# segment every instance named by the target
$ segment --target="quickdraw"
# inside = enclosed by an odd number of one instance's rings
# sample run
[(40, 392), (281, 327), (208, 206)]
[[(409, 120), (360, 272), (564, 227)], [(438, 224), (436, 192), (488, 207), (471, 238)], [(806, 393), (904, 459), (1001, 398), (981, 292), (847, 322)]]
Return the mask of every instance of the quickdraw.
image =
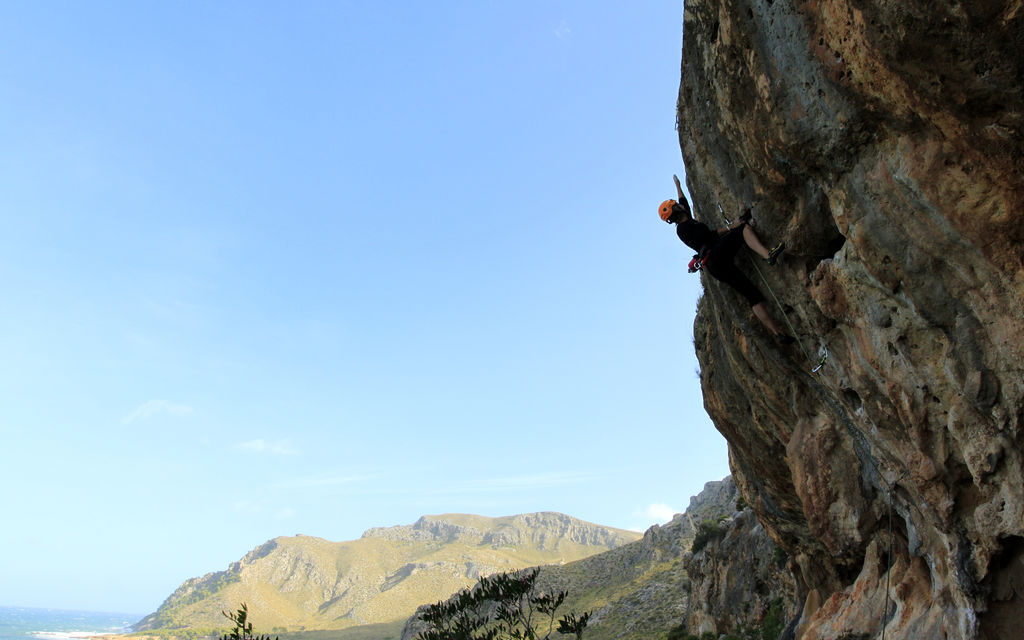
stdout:
[(825, 365), (828, 358), (828, 353), (827, 349), (823, 345), (822, 350), (822, 355), (820, 360), (817, 365), (812, 369), (812, 373), (816, 373)]

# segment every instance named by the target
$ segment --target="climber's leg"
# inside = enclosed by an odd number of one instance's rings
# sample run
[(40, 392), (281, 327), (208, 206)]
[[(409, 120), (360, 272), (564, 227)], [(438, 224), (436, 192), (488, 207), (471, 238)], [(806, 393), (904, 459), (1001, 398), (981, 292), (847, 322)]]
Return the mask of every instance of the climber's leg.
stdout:
[(781, 331), (775, 323), (769, 313), (763, 301), (752, 306), (753, 311), (756, 316), (769, 331), (774, 335), (781, 333)]
[(770, 315), (763, 301), (751, 306), (755, 315), (770, 332), (777, 341), (782, 344), (791, 344), (795, 339), (778, 327)]
[(770, 257), (770, 253), (768, 249), (760, 240), (751, 226), (748, 224), (743, 226), (743, 237), (748, 247), (760, 256), (766, 260)]
[(750, 225), (743, 225), (743, 237), (748, 247), (764, 259), (771, 265), (775, 264), (778, 257), (785, 248), (785, 243), (781, 243), (769, 250), (765, 246), (760, 240)]

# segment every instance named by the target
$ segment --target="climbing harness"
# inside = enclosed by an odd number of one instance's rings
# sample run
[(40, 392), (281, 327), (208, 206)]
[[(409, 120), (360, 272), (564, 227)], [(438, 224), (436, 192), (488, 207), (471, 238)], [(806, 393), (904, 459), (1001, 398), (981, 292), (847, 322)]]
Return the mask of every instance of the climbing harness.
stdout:
[(700, 252), (694, 255), (689, 263), (688, 268), (688, 273), (695, 273), (703, 269), (708, 259), (708, 252), (706, 248), (702, 248)]

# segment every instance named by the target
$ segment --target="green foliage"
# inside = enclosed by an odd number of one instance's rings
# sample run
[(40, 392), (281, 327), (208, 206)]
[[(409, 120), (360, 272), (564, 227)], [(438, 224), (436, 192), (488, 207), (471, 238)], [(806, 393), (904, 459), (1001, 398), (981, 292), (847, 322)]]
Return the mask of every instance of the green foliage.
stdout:
[(775, 565), (781, 568), (785, 564), (787, 557), (785, 550), (781, 546), (777, 546), (773, 549), (772, 556), (772, 560)]
[(738, 626), (722, 637), (713, 632), (706, 632), (700, 636), (687, 633), (685, 625), (681, 624), (669, 631), (666, 640), (719, 640), (720, 636), (724, 640), (778, 640), (784, 628), (785, 621), (782, 601), (781, 598), (773, 600), (758, 627)]
[(429, 605), (418, 617), (429, 626), (417, 636), (417, 640), (548, 640), (554, 632), (580, 639), (590, 618), (590, 613), (564, 615), (556, 621), (557, 610), (564, 602), (568, 592), (546, 593), (538, 592), (536, 582), (540, 569), (533, 569), (517, 574), (497, 574), (483, 578), (473, 590), (463, 590), (448, 600)]
[(131, 633), (126, 637), (159, 638), (166, 640), (183, 640), (216, 639), (219, 632), (215, 629), (197, 628), (174, 628), (172, 629), (156, 629)]
[[(222, 614), (233, 622), (234, 626), (230, 632), (222, 635), (220, 640), (270, 640), (270, 635), (253, 635), (253, 624), (248, 621), (247, 605), (243, 602), (240, 609), (236, 612), (231, 614), (222, 611)], [(273, 639), (278, 640), (278, 638)]]
[(784, 628), (785, 618), (782, 601), (779, 597), (771, 603), (762, 621), (760, 634), (762, 640), (778, 640)]
[(697, 553), (707, 545), (712, 540), (722, 536), (724, 533), (724, 529), (719, 521), (707, 519), (698, 524), (697, 532), (694, 538), (691, 549), (692, 553)]
[(743, 495), (739, 494), (736, 500), (735, 507), (737, 511), (741, 511), (745, 509), (748, 505)]
[[(289, 630), (280, 632), (280, 640), (399, 640), (406, 620), (402, 619), (393, 622), (368, 625), (359, 625), (343, 629), (325, 630), (307, 630), (303, 631)], [(278, 633), (275, 628), (274, 633)]]
[(197, 583), (190, 593), (180, 598), (174, 605), (183, 608), (191, 604), (207, 599), (216, 594), (231, 584), (239, 581), (241, 577), (225, 572), (220, 572), (200, 582)]

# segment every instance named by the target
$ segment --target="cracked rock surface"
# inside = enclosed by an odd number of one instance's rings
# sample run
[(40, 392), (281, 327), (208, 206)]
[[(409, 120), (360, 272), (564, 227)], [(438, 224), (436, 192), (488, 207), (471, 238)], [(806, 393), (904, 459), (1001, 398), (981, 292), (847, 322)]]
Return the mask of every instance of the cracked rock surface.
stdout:
[[(787, 242), (787, 252), (774, 268), (742, 255), (738, 263), (765, 292), (776, 318), (790, 322), (801, 340), (790, 348), (775, 345), (738, 294), (707, 278), (694, 329), (706, 409), (729, 442), (732, 476), (769, 535), (787, 552), (797, 587), (795, 636), (804, 638), (879, 637), (885, 625), (885, 638), (1008, 638), (1024, 623), (1024, 261), (1024, 9), (1020, 2), (933, 3), (922, 0), (833, 2), (688, 0), (685, 10), (679, 134), (696, 216), (713, 226), (723, 226), (716, 205), (728, 213), (752, 203), (757, 232), (768, 243)], [(810, 371), (827, 351), (827, 362), (816, 374)]]

